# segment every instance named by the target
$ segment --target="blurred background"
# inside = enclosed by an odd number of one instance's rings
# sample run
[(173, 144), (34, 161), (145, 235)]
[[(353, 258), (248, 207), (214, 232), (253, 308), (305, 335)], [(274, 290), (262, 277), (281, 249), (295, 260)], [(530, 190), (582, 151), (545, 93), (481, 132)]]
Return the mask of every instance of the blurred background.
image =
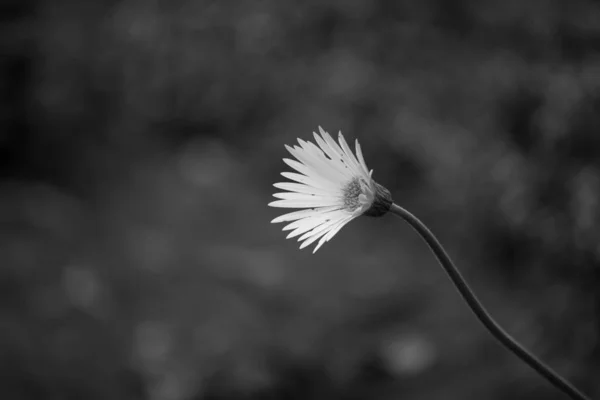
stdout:
[(245, 399), (564, 399), (562, 395), (494, 341), (467, 308), (423, 243), (404, 223), (392, 217), (357, 219), (313, 256), (269, 222), (282, 211), (267, 206), (284, 166), (285, 144), (310, 137), (318, 125), (362, 142), (366, 160), (376, 179), (392, 191), (395, 201), (418, 215), (439, 237), (488, 309), (513, 336), (592, 397), (600, 395), (600, 2), (590, 0), (264, 0), (260, 1), (148, 0), (47, 1), (3, 0), (0, 15), (0, 399), (222, 400)]

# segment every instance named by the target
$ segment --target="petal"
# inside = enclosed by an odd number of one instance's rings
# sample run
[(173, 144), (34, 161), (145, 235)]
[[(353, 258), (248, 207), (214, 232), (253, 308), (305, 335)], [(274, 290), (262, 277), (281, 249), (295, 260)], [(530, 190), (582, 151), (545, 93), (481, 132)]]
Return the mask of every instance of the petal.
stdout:
[(313, 177), (310, 177), (296, 173), (290, 172), (282, 172), (281, 175), (291, 180), (317, 188), (331, 190), (331, 185), (323, 181), (314, 179)]
[(302, 200), (311, 201), (332, 202), (341, 203), (338, 197), (333, 196), (329, 195), (320, 195), (310, 194), (291, 192), (282, 192), (280, 193), (275, 193), (272, 195), (276, 198), (286, 200)]
[(279, 189), (286, 190), (299, 193), (315, 194), (322, 195), (332, 195), (336, 192), (330, 190), (322, 189), (307, 185), (289, 182), (283, 182), (279, 183), (275, 183), (273, 186)]
[(325, 243), (329, 241), (336, 234), (347, 224), (353, 219), (356, 217), (350, 216), (338, 222), (336, 226), (335, 226), (326, 233), (319, 241), (317, 245), (313, 251), (313, 254)]
[(340, 162), (340, 160), (336, 158), (327, 157), (325, 154), (318, 146), (311, 142), (306, 142), (299, 139), (298, 140), (303, 150), (311, 154), (314, 154), (314, 157), (319, 161), (321, 166), (321, 170), (327, 170), (331, 169), (335, 172), (337, 180), (344, 179), (348, 179), (353, 177), (351, 172), (344, 163)]
[(285, 226), (281, 229), (284, 231), (294, 230), (300, 228), (308, 226), (312, 226), (311, 229), (317, 226), (328, 219), (318, 215), (314, 215), (309, 217), (303, 218), (296, 220)]
[(314, 179), (317, 179), (322, 178), (317, 175), (312, 169), (298, 161), (287, 158), (284, 158), (283, 161), (289, 166), (294, 169), (298, 172), (307, 176), (309, 176)]
[(277, 200), (269, 203), (268, 205), (272, 207), (287, 208), (312, 208), (316, 207), (337, 206), (339, 205), (339, 201), (333, 200), (326, 200), (314, 199), (316, 200), (308, 199), (309, 200), (301, 199), (294, 200), (288, 199), (281, 200)]
[(316, 229), (303, 235), (302, 239), (298, 239), (299, 241), (304, 240), (304, 241), (300, 246), (299, 248), (302, 249), (308, 246), (313, 243), (328, 232), (328, 230), (333, 224), (331, 223), (326, 224), (322, 224), (326, 226), (324, 226), (318, 227), (321, 229), (316, 230)]
[(299, 238), (298, 237), (298, 241), (302, 241), (306, 239), (311, 238), (317, 235), (317, 238), (323, 235), (324, 234), (333, 226), (339, 221), (339, 218), (335, 219), (329, 220), (315, 227), (311, 230), (307, 232)]
[(288, 236), (288, 238), (295, 236), (300, 233), (303, 233), (315, 228), (326, 222), (333, 220), (338, 220), (342, 219), (346, 217), (346, 213), (341, 210), (335, 210), (335, 212), (327, 213), (318, 215), (314, 215), (309, 217), (297, 220), (285, 226), (282, 230), (296, 230), (293, 235)]
[(335, 187), (338, 183), (339, 179), (330, 176), (326, 176), (315, 169), (309, 167), (295, 160), (284, 158), (283, 160), (286, 164), (302, 174), (312, 179), (316, 183), (322, 187), (326, 187), (330, 188)]
[(330, 136), (328, 132), (324, 131), (319, 125), (319, 128), (321, 135), (327, 144), (329, 148), (332, 152), (334, 156), (332, 159), (338, 159), (342, 161), (343, 162), (344, 155), (342, 150), (332, 137)]
[(321, 149), (331, 160), (339, 160), (339, 156), (329, 145), (322, 137), (317, 134), (318, 133), (313, 132), (313, 135), (317, 143)]
[(349, 163), (349, 165), (355, 173), (362, 173), (362, 169), (358, 161), (352, 152), (347, 143), (341, 131), (338, 134), (338, 140), (346, 156), (345, 160)]
[(309, 173), (301, 171), (296, 167), (292, 167), (306, 175), (316, 175), (330, 182), (338, 182), (344, 178), (331, 164), (327, 159), (319, 159), (317, 155), (308, 152), (300, 147), (293, 148), (286, 146), (288, 151), (307, 168), (305, 171), (311, 171)]
[(327, 219), (318, 219), (304, 220), (295, 221), (300, 222), (296, 228), (291, 232), (287, 235), (286, 239), (289, 239), (305, 233), (314, 229), (328, 221)]
[(360, 163), (364, 173), (368, 176), (369, 175), (369, 171), (363, 156), (362, 150), (358, 140), (357, 138), (355, 141), (355, 146), (357, 157)]
[(340, 208), (331, 206), (333, 207), (312, 208), (308, 209), (300, 210), (284, 214), (280, 216), (273, 219), (270, 223), (277, 223), (291, 221), (303, 218), (306, 218), (319, 213), (335, 210)]

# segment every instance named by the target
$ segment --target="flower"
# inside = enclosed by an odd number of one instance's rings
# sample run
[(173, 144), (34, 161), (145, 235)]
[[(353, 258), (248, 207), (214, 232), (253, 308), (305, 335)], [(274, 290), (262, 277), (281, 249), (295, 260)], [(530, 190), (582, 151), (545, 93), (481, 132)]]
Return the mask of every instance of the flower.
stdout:
[(368, 170), (362, 154), (360, 144), (356, 140), (356, 157), (352, 152), (340, 131), (338, 138), (339, 144), (325, 131), (319, 126), (320, 135), (313, 133), (318, 146), (311, 142), (298, 139), (299, 145), (292, 147), (285, 145), (286, 148), (296, 160), (284, 158), (283, 162), (298, 172), (282, 172), (281, 175), (295, 182), (274, 183), (275, 187), (286, 191), (272, 195), (280, 200), (272, 201), (268, 206), (284, 208), (299, 208), (304, 209), (279, 216), (271, 221), (272, 223), (291, 222), (283, 228), (284, 231), (291, 230), (287, 238), (299, 236), (298, 241), (303, 241), (300, 250), (320, 239), (313, 253), (334, 236), (346, 224), (368, 211), (373, 205), (377, 195), (379, 186), (372, 178), (372, 171)]

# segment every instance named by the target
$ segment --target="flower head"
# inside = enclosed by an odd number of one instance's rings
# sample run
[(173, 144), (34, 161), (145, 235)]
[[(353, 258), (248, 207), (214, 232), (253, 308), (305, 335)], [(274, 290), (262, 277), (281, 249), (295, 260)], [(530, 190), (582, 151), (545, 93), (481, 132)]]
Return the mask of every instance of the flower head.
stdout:
[(368, 170), (358, 141), (356, 141), (356, 157), (340, 132), (338, 138), (339, 144), (325, 131), (319, 126), (320, 135), (314, 132), (316, 144), (298, 139), (299, 145), (292, 147), (285, 145), (286, 148), (296, 160), (284, 158), (283, 162), (298, 172), (283, 172), (282, 175), (294, 182), (275, 183), (274, 187), (287, 191), (273, 194), (278, 200), (271, 202), (268, 206), (286, 208), (298, 208), (302, 209), (275, 218), (271, 223), (291, 222), (282, 229), (291, 231), (286, 238), (299, 236), (298, 241), (302, 241), (301, 249), (319, 240), (313, 252), (317, 251), (324, 243), (328, 241), (345, 225), (362, 214), (368, 213), (376, 201), (382, 189), (389, 193), (372, 179), (372, 170)]

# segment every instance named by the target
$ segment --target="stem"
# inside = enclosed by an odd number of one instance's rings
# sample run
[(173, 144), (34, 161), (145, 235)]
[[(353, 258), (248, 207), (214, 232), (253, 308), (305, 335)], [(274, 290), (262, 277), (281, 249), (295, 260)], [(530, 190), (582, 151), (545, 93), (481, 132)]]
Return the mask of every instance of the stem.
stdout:
[(550, 382), (554, 386), (576, 400), (591, 400), (582, 393), (569, 382), (558, 374), (528, 351), (499, 326), (497, 322), (488, 313), (472, 291), (469, 286), (440, 243), (431, 231), (415, 216), (393, 202), (389, 211), (405, 220), (422, 238), (427, 244), (456, 287), (460, 294), (477, 317), (495, 338), (518, 357)]

